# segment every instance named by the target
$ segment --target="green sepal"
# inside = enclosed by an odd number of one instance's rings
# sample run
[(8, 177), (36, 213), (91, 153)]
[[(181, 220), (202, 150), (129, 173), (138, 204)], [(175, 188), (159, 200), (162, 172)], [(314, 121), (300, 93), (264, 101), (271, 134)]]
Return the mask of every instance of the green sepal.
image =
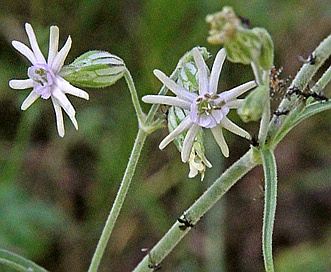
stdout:
[(105, 87), (109, 86), (115, 83), (124, 75), (126, 67), (124, 61), (120, 58), (105, 51), (92, 50), (83, 54), (72, 62), (71, 64), (63, 66), (59, 73), (59, 75), (75, 86), (97, 88)]
[(196, 66), (195, 62), (187, 62), (189, 63), (185, 63), (182, 67), (180, 67), (178, 74), (178, 78), (177, 83), (185, 88), (191, 92), (198, 93), (199, 84), (198, 83), (198, 70)]
[(246, 29), (239, 31), (229, 40), (223, 45), (226, 50), (228, 60), (236, 63), (249, 64), (255, 60), (259, 58), (260, 54), (261, 46), (261, 42), (256, 34), (251, 31), (253, 30)]
[(252, 30), (259, 38), (262, 44), (261, 49), (260, 55), (258, 59), (261, 66), (264, 70), (269, 70), (273, 67), (274, 57), (274, 45), (271, 37), (267, 30), (263, 28), (255, 27), (257, 28), (252, 29)]
[(268, 98), (269, 87), (265, 86), (266, 85), (261, 85), (256, 88), (246, 97), (243, 105), (237, 110), (238, 114), (244, 122), (256, 121), (260, 119), (262, 116), (263, 111), (266, 101)]

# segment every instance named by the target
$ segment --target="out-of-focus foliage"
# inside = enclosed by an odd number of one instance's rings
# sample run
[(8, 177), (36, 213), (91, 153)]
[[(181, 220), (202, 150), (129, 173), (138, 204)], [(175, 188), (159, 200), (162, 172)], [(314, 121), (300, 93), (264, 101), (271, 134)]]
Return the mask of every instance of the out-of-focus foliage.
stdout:
[(276, 265), (277, 271), (284, 272), (290, 271), (293, 272), (307, 271), (312, 272), (321, 272), (328, 271), (331, 266), (330, 254), (331, 250), (331, 244), (330, 233), (328, 233), (328, 236), (325, 241), (320, 241), (313, 243), (305, 242), (298, 245), (292, 248), (284, 250), (277, 256), (276, 261)]
[[(209, 27), (205, 22), (205, 15), (218, 11), (225, 5), (232, 6), (237, 14), (250, 19), (251, 27), (260, 26), (268, 29), (274, 41), (276, 66), (284, 66), (282, 75), (294, 75), (301, 64), (297, 56), (307, 57), (323, 38), (331, 33), (331, 4), (329, 0), (251, 1), (242, 0), (222, 2), (214, 0), (156, 1), (63, 0), (59, 1), (33, 0), (1, 0), (0, 23), (0, 169), (2, 173), (0, 183), (0, 245), (29, 257), (51, 271), (86, 271), (108, 213), (114, 199), (128, 159), (137, 129), (137, 124), (124, 79), (109, 88), (87, 90), (91, 96), (88, 102), (73, 98), (72, 102), (77, 111), (79, 131), (75, 131), (66, 116), (66, 136), (62, 139), (57, 135), (53, 110), (50, 101), (37, 100), (25, 113), (18, 109), (29, 91), (10, 90), (8, 80), (15, 78), (26, 78), (27, 61), (14, 50), (10, 43), (12, 39), (28, 42), (23, 28), (26, 21), (32, 24), (43, 52), (47, 53), (49, 25), (59, 25), (61, 46), (69, 34), (73, 41), (67, 64), (88, 50), (104, 50), (121, 57), (132, 74), (140, 96), (158, 91), (161, 86), (151, 71), (156, 68), (170, 74), (183, 54), (196, 45), (205, 46), (214, 54), (220, 48), (209, 46), (206, 41)], [(187, 179), (188, 169), (181, 161), (173, 144), (161, 152), (157, 146), (167, 130), (161, 130), (151, 135), (147, 142), (127, 199), (110, 240), (100, 271), (131, 271), (144, 255), (140, 248), (152, 247), (183, 212), (206, 188), (211, 172), (207, 171), (205, 181)], [(286, 248), (302, 242), (316, 244), (315, 239), (327, 236), (331, 210), (330, 195), (331, 142), (329, 136), (331, 132), (330, 111), (306, 121), (292, 132), (276, 150), (279, 164), (279, 199), (275, 225), (275, 252), (280, 254)], [(164, 271), (216, 271), (222, 267), (227, 271), (262, 271), (261, 234), (263, 203), (259, 186), (264, 183), (259, 168), (241, 181), (228, 193), (225, 216), (212, 210), (162, 263)], [(252, 79), (253, 75), (249, 68), (226, 62), (221, 77), (220, 89), (225, 90)], [(243, 153), (250, 145), (239, 138), (225, 134), (231, 145), (231, 155), (227, 165)], [(211, 246), (224, 249), (225, 257), (217, 256), (217, 260), (225, 259), (225, 264), (216, 262), (213, 266), (205, 262)], [(211, 243), (209, 229), (222, 224), (224, 236)], [(253, 134), (257, 129), (256, 124), (240, 124)], [(282, 260), (291, 263), (289, 251), (285, 251)], [(215, 147), (206, 151), (213, 154), (221, 152)], [(306, 254), (310, 254), (311, 247), (302, 247)], [(325, 90), (326, 95), (331, 96), (331, 87)], [(220, 170), (216, 161), (212, 161), (213, 166)], [(150, 107), (143, 104), (145, 111)], [(208, 217), (215, 214), (213, 221)]]

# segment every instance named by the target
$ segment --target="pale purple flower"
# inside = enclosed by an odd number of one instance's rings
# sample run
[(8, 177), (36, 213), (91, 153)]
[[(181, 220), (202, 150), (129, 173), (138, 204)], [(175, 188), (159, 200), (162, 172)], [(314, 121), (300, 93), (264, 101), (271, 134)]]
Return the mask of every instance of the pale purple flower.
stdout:
[(51, 98), (55, 111), (57, 123), (57, 129), (60, 136), (63, 137), (65, 133), (62, 111), (62, 107), (73, 123), (76, 129), (78, 129), (78, 125), (75, 116), (75, 110), (68, 99), (65, 94), (70, 94), (88, 100), (90, 96), (84, 91), (71, 85), (71, 84), (61, 77), (58, 74), (63, 65), (71, 46), (71, 38), (69, 36), (66, 42), (60, 51), (58, 51), (59, 35), (59, 28), (56, 26), (50, 26), (50, 36), (48, 58), (46, 61), (38, 45), (35, 34), (31, 25), (27, 23), (25, 25), (26, 32), (28, 36), (31, 48), (18, 41), (12, 41), (13, 47), (26, 57), (32, 64), (27, 73), (29, 78), (24, 80), (9, 80), (9, 86), (14, 89), (21, 89), (34, 88), (21, 105), (21, 109), (25, 110), (40, 97), (44, 99)]
[(240, 136), (250, 139), (250, 134), (232, 122), (226, 117), (230, 109), (236, 109), (242, 105), (244, 99), (237, 99), (237, 97), (256, 86), (255, 81), (251, 81), (219, 94), (217, 92), (219, 77), (226, 55), (225, 49), (221, 49), (216, 56), (210, 75), (208, 77), (208, 69), (200, 52), (197, 48), (193, 48), (193, 56), (198, 70), (199, 94), (194, 93), (187, 90), (182, 86), (173, 81), (162, 72), (158, 70), (154, 70), (155, 76), (177, 96), (177, 97), (160, 95), (146, 95), (141, 99), (147, 103), (164, 104), (179, 107), (183, 109), (189, 110), (189, 115), (185, 117), (176, 129), (174, 130), (160, 143), (159, 148), (163, 149), (180, 134), (187, 131), (183, 144), (181, 156), (183, 162), (187, 162), (189, 159), (193, 143), (199, 131), (203, 128), (210, 128), (215, 139), (220, 147), (222, 152), (225, 157), (229, 157), (229, 150), (223, 135), (222, 127)]

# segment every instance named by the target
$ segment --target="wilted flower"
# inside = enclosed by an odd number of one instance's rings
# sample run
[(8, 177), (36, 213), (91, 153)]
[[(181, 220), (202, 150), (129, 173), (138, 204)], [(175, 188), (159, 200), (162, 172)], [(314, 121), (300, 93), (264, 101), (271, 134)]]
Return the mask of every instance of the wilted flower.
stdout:
[(75, 110), (68, 99), (65, 94), (69, 94), (89, 100), (89, 96), (86, 92), (73, 86), (59, 75), (59, 72), (63, 65), (71, 46), (71, 40), (70, 35), (62, 49), (58, 52), (59, 32), (59, 28), (56, 26), (50, 26), (50, 39), (47, 63), (38, 45), (35, 34), (31, 25), (27, 23), (25, 25), (26, 32), (30, 41), (31, 49), (24, 44), (18, 41), (13, 41), (12, 45), (32, 63), (32, 66), (28, 68), (28, 79), (22, 80), (12, 80), (9, 82), (9, 86), (14, 89), (22, 89), (33, 88), (32, 92), (29, 95), (24, 101), (21, 107), (24, 111), (40, 97), (44, 99), (51, 98), (54, 108), (56, 116), (58, 133), (62, 137), (65, 135), (62, 111), (63, 108), (73, 123), (76, 129), (78, 129), (78, 125), (75, 116)]
[[(195, 137), (191, 151), (190, 156), (187, 162), (189, 165), (190, 172), (189, 173), (189, 178), (192, 178), (201, 173), (201, 182), (204, 178), (206, 167), (211, 168), (212, 164), (207, 160), (205, 153), (205, 149), (203, 141), (203, 133), (201, 129), (200, 131)], [(178, 107), (171, 106), (168, 111), (168, 127), (170, 133), (177, 128), (185, 117), (189, 114), (189, 110), (184, 110)], [(185, 140), (186, 133), (185, 132), (175, 137), (173, 141), (180, 153), (183, 148), (183, 144)]]
[(199, 89), (199, 94), (193, 93), (176, 83), (159, 70), (154, 70), (154, 73), (162, 83), (170, 89), (177, 97), (173, 97), (160, 95), (148, 95), (143, 97), (143, 101), (149, 103), (164, 104), (179, 107), (183, 109), (189, 110), (189, 114), (182, 121), (179, 126), (168, 135), (159, 145), (160, 149), (164, 148), (180, 134), (187, 131), (183, 144), (181, 155), (183, 163), (189, 160), (194, 141), (197, 135), (202, 128), (210, 128), (224, 156), (229, 157), (229, 150), (224, 138), (222, 130), (223, 127), (232, 132), (243, 137), (250, 139), (250, 134), (229, 120), (226, 116), (230, 109), (236, 109), (243, 103), (243, 99), (236, 98), (256, 85), (255, 81), (251, 81), (225, 92), (218, 94), (217, 90), (220, 72), (226, 56), (225, 50), (221, 48), (216, 57), (209, 77), (207, 68), (208, 69), (200, 52), (197, 48), (193, 48), (193, 55), (198, 69)]

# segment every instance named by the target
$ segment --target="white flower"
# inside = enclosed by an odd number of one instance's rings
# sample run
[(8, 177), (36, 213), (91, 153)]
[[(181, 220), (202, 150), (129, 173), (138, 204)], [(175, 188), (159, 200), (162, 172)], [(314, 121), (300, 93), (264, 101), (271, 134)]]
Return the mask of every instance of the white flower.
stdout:
[(204, 178), (204, 174), (206, 170), (206, 166), (209, 168), (213, 167), (211, 166), (213, 165), (209, 162), (204, 153), (204, 149), (203, 151), (200, 143), (195, 141), (193, 144), (191, 152), (188, 161), (189, 166), (190, 170), (189, 174), (189, 178), (193, 178), (194, 177), (200, 173), (201, 175), (201, 180), (202, 182)]
[(76, 129), (78, 129), (78, 125), (75, 116), (75, 110), (68, 99), (65, 94), (69, 94), (89, 100), (89, 95), (84, 91), (75, 87), (58, 75), (59, 72), (63, 65), (71, 46), (71, 38), (69, 36), (65, 44), (60, 51), (58, 51), (59, 33), (59, 28), (56, 26), (50, 26), (50, 35), (49, 50), (47, 63), (38, 45), (35, 34), (31, 25), (26, 22), (25, 27), (30, 43), (32, 49), (18, 41), (12, 41), (13, 47), (26, 57), (32, 64), (27, 73), (29, 78), (24, 80), (10, 80), (9, 86), (14, 89), (21, 89), (34, 88), (22, 104), (21, 109), (25, 110), (40, 97), (44, 99), (51, 98), (55, 111), (57, 123), (57, 129), (60, 136), (63, 137), (65, 133), (63, 120), (62, 107), (73, 123)]
[(222, 152), (225, 157), (229, 157), (229, 150), (222, 132), (222, 127), (236, 134), (249, 139), (251, 138), (248, 132), (237, 126), (226, 117), (230, 109), (235, 109), (242, 105), (243, 99), (236, 98), (256, 85), (255, 81), (251, 81), (225, 92), (218, 94), (217, 90), (220, 72), (226, 56), (225, 49), (220, 49), (216, 57), (209, 77), (207, 67), (199, 50), (194, 47), (193, 54), (198, 69), (199, 89), (199, 94), (194, 93), (187, 90), (183, 87), (179, 85), (169, 78), (162, 72), (158, 70), (154, 70), (155, 76), (177, 96), (174, 97), (159, 95), (148, 95), (143, 97), (142, 100), (147, 103), (164, 104), (179, 107), (190, 111), (189, 115), (185, 117), (176, 129), (174, 130), (160, 143), (159, 148), (163, 149), (180, 134), (187, 131), (184, 141), (181, 156), (182, 161), (186, 162), (189, 160), (193, 143), (198, 132), (203, 128), (210, 128), (215, 139), (220, 147)]

